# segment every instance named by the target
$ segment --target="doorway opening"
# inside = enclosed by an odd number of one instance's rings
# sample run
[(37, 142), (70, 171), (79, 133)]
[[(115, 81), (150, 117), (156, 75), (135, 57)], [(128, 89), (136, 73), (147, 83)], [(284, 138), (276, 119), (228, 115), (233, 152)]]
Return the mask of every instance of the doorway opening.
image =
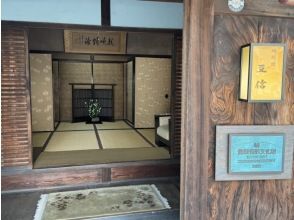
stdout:
[[(155, 34), (169, 37), (170, 43), (164, 46), (168, 53), (158, 54), (148, 51), (144, 42), (128, 42), (128, 45), (136, 44), (138, 53), (114, 54), (93, 54), (69, 53), (49, 51), (30, 50), (31, 101), (33, 150), (34, 168), (42, 168), (126, 162), (156, 160), (166, 160), (175, 158), (179, 155), (180, 135), (180, 102), (179, 85), (181, 74), (175, 75), (178, 70), (177, 61), (181, 59), (177, 56), (175, 33)], [(99, 109), (99, 114), (95, 117), (91, 117), (91, 108), (95, 110), (95, 104)], [(137, 32), (129, 34), (137, 35), (142, 34)]]

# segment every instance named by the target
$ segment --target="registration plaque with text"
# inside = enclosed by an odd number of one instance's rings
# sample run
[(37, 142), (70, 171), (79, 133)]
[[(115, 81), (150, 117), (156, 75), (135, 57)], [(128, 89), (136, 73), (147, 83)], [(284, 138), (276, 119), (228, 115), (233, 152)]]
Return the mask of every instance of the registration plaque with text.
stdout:
[(249, 174), (256, 173), (260, 174), (277, 173), (283, 173), (284, 156), (285, 134), (282, 133), (278, 134), (260, 134), (229, 134), (229, 155), (228, 159), (229, 164), (228, 168), (228, 172), (232, 174)]

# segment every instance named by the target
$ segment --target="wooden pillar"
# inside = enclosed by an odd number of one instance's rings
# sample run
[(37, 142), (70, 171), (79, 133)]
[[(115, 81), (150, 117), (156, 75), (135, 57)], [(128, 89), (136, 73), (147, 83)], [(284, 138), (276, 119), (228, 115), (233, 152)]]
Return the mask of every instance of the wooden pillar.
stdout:
[(207, 195), (208, 165), (209, 131), (210, 129), (209, 118), (209, 94), (211, 67), (211, 48), (213, 44), (212, 37), (214, 10), (214, 0), (186, 0), (184, 3), (185, 12), (183, 38), (183, 72), (182, 101), (182, 116), (181, 165), (181, 219), (202, 220), (207, 219)]
[(110, 0), (101, 0), (101, 22), (102, 26), (110, 26), (111, 24), (110, 16), (111, 12), (110, 5)]

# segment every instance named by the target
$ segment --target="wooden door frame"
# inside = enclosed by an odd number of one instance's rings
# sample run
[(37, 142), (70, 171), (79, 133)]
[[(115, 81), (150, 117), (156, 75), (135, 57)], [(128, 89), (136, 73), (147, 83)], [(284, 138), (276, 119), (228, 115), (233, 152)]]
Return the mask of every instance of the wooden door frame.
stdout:
[(213, 42), (212, 36), (214, 15), (214, 0), (186, 0), (184, 3), (184, 19), (183, 42), (183, 73), (182, 96), (182, 125), (181, 129), (182, 133), (181, 142), (181, 206), (180, 213), (181, 219), (190, 219), (201, 220), (207, 219), (207, 208), (208, 172), (209, 168), (208, 161), (209, 137), (210, 136), (209, 109), (210, 80), (211, 76), (211, 54)]

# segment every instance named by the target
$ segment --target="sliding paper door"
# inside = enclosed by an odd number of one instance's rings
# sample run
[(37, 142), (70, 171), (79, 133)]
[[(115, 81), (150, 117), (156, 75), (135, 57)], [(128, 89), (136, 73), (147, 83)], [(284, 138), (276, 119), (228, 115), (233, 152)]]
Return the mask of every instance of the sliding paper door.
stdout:
[(30, 54), (30, 65), (31, 87), (31, 94), (32, 116), (32, 131), (54, 131), (54, 124), (53, 101), (53, 90), (52, 63), (51, 54)]
[(149, 58), (141, 57), (135, 59), (135, 128), (154, 128), (154, 115), (161, 114), (170, 113), (170, 107), (171, 85), (171, 59), (167, 58)]

